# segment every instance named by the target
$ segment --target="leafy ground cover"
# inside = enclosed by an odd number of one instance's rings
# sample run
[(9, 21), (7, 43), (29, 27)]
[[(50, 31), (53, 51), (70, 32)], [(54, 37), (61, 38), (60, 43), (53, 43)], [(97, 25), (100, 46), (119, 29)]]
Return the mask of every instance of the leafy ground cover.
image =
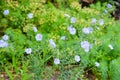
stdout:
[(0, 30), (1, 35), (0, 44), (0, 78), (3, 80), (7, 79), (10, 80), (82, 80), (80, 79), (87, 80), (119, 80), (120, 76), (119, 72), (120, 62), (119, 63), (120, 55), (120, 51), (119, 47), (120, 39), (119, 40), (120, 32), (119, 34), (120, 28), (119, 29), (120, 24), (119, 21), (115, 21), (115, 18), (112, 17), (111, 14), (115, 9), (114, 3), (107, 3), (109, 2), (102, 3), (98, 2), (94, 4), (92, 4), (88, 7), (84, 7), (76, 0), (69, 0), (65, 5), (63, 0), (57, 2), (52, 3), (48, 0), (20, 0), (12, 1), (6, 0), (8, 1), (1, 0), (0, 3)]

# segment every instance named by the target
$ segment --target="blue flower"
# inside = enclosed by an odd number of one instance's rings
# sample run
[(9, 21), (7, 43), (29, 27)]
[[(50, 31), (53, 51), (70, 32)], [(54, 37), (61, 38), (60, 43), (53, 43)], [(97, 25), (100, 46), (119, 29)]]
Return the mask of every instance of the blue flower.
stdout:
[(95, 24), (97, 22), (96, 18), (92, 18), (91, 24)]
[(56, 46), (55, 42), (51, 39), (50, 38), (49, 43), (52, 48), (56, 48)]
[(73, 28), (71, 24), (68, 28), (68, 32), (69, 30), (70, 34), (75, 35), (76, 33), (76, 29), (74, 27)]
[(92, 47), (92, 43), (91, 45), (88, 41), (82, 41), (81, 44), (82, 49), (83, 48), (85, 52), (89, 52), (89, 51)]
[(93, 28), (91, 27), (86, 27), (88, 28), (83, 28), (82, 31), (84, 34), (89, 34), (93, 32)]
[(38, 32), (37, 27), (34, 26), (33, 29), (34, 32), (37, 32), (37, 30)]
[(3, 40), (0, 40), (0, 48), (3, 48), (8, 46), (8, 43)]
[(7, 9), (8, 10), (4, 10), (3, 13), (4, 15), (8, 15), (9, 14), (9, 10)]
[(26, 50), (25, 48), (25, 53), (27, 54), (31, 54), (32, 53), (32, 49), (31, 48), (27, 48)]
[(5, 41), (9, 39), (9, 36), (8, 35), (4, 35), (2, 38), (4, 41), (5, 39)]
[(80, 60), (80, 56), (79, 55), (75, 55), (74, 59), (75, 59), (76, 62), (79, 62)]
[(60, 65), (60, 60), (57, 58), (54, 59), (54, 64), (58, 65), (59, 63)]
[(76, 18), (74, 17), (71, 18), (71, 23), (75, 23), (76, 22)]
[(104, 25), (104, 20), (102, 19), (100, 20), (99, 21), (99, 25), (102, 26)]
[(33, 13), (30, 13), (27, 15), (29, 19), (33, 18)]
[(41, 41), (42, 39), (42, 34), (37, 34), (35, 37), (37, 41)]
[(109, 8), (112, 8), (112, 5), (110, 4), (105, 5)]

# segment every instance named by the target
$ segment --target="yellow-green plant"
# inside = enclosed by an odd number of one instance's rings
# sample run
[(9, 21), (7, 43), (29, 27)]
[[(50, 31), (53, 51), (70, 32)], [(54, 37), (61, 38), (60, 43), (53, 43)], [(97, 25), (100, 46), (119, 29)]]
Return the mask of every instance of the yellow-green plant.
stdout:
[[(62, 4), (65, 1), (55, 0), (59, 3), (59, 7), (45, 0), (25, 0), (11, 1), (0, 1), (1, 6), (0, 7), (1, 11), (0, 12), (0, 26), (1, 30), (0, 51), (0, 71), (6, 71), (11, 80), (14, 79), (14, 74), (9, 71), (13, 70), (19, 78), (24, 80), (28, 79), (32, 80), (34, 79), (36, 80), (51, 79), (55, 72), (58, 76), (57, 79), (73, 80), (74, 79), (85, 79), (84, 74), (90, 72), (96, 76), (96, 79), (100, 79), (105, 80), (111, 78), (112, 80), (119, 78), (119, 75), (112, 75), (113, 70), (115, 74), (119, 73), (110, 67), (115, 67), (115, 70), (119, 70), (117, 64), (120, 56), (119, 53), (120, 53), (119, 46), (120, 48), (119, 41), (120, 43), (119, 35), (120, 37), (119, 30), (120, 30), (119, 26), (119, 22), (117, 22), (111, 17), (110, 12), (116, 8), (110, 4), (106, 3), (100, 4), (102, 3), (92, 4), (89, 8), (87, 7), (81, 8), (81, 4), (76, 0), (75, 1), (69, 0), (67, 4), (70, 5), (64, 8)], [(115, 64), (117, 66), (112, 66)], [(29, 77), (25, 76), (29, 75)]]

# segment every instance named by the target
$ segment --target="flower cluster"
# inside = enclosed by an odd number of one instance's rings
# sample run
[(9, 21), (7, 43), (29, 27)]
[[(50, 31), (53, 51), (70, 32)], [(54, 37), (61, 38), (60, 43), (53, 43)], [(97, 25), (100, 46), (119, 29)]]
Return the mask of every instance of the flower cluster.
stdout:
[(3, 48), (8, 46), (7, 39), (8, 41), (9, 37), (8, 35), (4, 35), (3, 37), (2, 35), (2, 40), (0, 40), (0, 48)]
[[(98, 20), (99, 25), (102, 26), (104, 25), (104, 20), (103, 19), (97, 20), (96, 18), (92, 18), (91, 23), (93, 25), (97, 23)], [(105, 12), (107, 12), (106, 9)]]
[[(47, 1), (51, 2), (53, 0), (31, 0), (27, 3), (23, 0), (22, 2), (16, 1), (9, 0), (6, 2), (11, 4), (5, 5), (1, 5), (1, 10), (2, 8), (0, 19), (1, 19), (0, 24), (0, 26), (2, 30), (1, 34), (6, 33), (7, 35), (2, 36), (0, 40), (0, 53), (2, 53), (0, 56), (2, 61), (0, 61), (2, 65), (2, 63), (8, 65), (8, 64), (4, 62), (9, 62), (6, 60), (13, 60), (14, 63), (14, 58), (15, 56), (15, 61), (17, 60), (19, 64), (14, 65), (18, 68), (20, 66), (24, 68), (23, 71), (25, 73), (31, 72), (35, 75), (31, 77), (34, 79), (46, 79), (50, 78), (51, 79), (52, 74), (48, 74), (48, 76), (45, 76), (44, 73), (46, 74), (46, 71), (51, 71), (48, 73), (53, 73), (54, 75), (54, 70), (59, 70), (56, 72), (60, 72), (60, 78), (58, 75), (58, 79), (64, 80), (63, 79), (64, 76), (66, 80), (67, 75), (63, 73), (68, 73), (71, 75), (75, 73), (76, 73), (76, 75), (70, 76), (68, 79), (72, 80), (77, 79), (80, 77), (80, 79), (87, 79), (86, 77), (82, 76), (84, 72), (89, 70), (94, 72), (95, 74), (96, 79), (100, 79), (96, 77), (98, 76), (102, 77), (100, 72), (103, 70), (102, 74), (103, 73), (109, 69), (105, 70), (104, 66), (114, 67), (113, 63), (115, 63), (114, 59), (117, 61), (116, 56), (120, 57), (119, 54), (120, 50), (119, 49), (119, 32), (118, 25), (119, 27), (119, 22), (115, 23), (117, 22), (110, 16), (110, 13), (115, 7), (110, 4), (106, 4), (107, 2), (103, 4), (98, 2), (97, 4), (93, 4), (89, 7), (86, 7), (82, 8), (82, 7), (78, 2), (78, 6), (73, 5), (73, 9), (70, 4), (79, 1), (75, 0), (59, 0), (61, 5), (63, 2), (61, 1), (67, 2), (67, 8), (65, 9), (59, 9), (60, 7), (59, 3), (56, 3), (59, 5), (54, 5), (50, 3), (41, 3), (41, 1)], [(46, 66), (49, 66), (49, 62), (50, 64), (52, 63), (51, 69), (48, 70)], [(23, 76), (21, 76), (21, 80), (25, 78), (23, 77), (29, 75), (27, 74)], [(21, 62), (26, 62), (29, 64), (22, 64), (21, 66)], [(105, 61), (109, 59), (110, 66), (109, 64)], [(98, 73), (94, 70), (99, 69)], [(70, 69), (74, 67), (74, 69), (70, 70)], [(36, 75), (39, 73), (40, 76)], [(58, 0), (53, 1), (58, 2)], [(26, 67), (30, 66), (30, 68)], [(21, 68), (17, 69), (21, 70)], [(19, 77), (19, 73), (18, 71), (18, 75)], [(63, 77), (61, 77), (62, 74)], [(22, 59), (20, 58), (23, 57)], [(38, 70), (43, 70), (41, 71)], [(103, 78), (106, 79), (108, 78)]]
[(93, 28), (91, 27), (86, 27), (88, 28), (83, 28), (82, 31), (84, 34), (89, 34), (93, 32)]
[[(60, 64), (60, 59), (59, 58), (55, 58), (54, 60), (54, 64), (56, 64), (56, 65)], [(75, 55), (74, 59), (75, 59), (76, 62), (79, 62), (80, 60), (80, 56), (79, 55)]]
[(89, 52), (89, 51), (92, 47), (92, 43), (91, 45), (88, 41), (82, 41), (81, 44), (82, 49), (83, 48), (85, 52)]
[[(67, 22), (70, 23), (66, 31), (68, 31), (71, 35), (75, 35), (77, 31), (77, 28), (75, 27), (75, 23), (79, 21), (78, 19), (77, 21), (77, 17), (72, 17), (68, 14), (64, 14), (64, 18), (65, 17), (70, 20)], [(91, 23), (92, 26), (90, 27), (85, 27), (81, 29), (83, 30), (81, 30), (83, 34), (89, 34), (93, 33), (94, 29), (95, 28), (92, 28), (93, 25), (97, 23), (100, 25), (98, 26), (103, 26), (104, 24), (104, 19), (97, 20), (96, 18), (92, 18)], [(84, 52), (89, 52), (92, 47), (92, 44), (88, 41), (84, 40), (86, 41), (81, 41), (80, 45), (83, 50), (84, 48)], [(41, 41), (41, 43), (43, 39), (43, 35), (41, 33), (37, 33), (38, 31), (37, 27), (33, 26), (32, 28), (36, 35), (35, 34), (34, 39), (37, 41)], [(2, 40), (0, 40), (0, 46), (1, 48), (9, 46), (8, 45), (7, 41), (9, 38), (9, 36), (5, 35), (2, 37)], [(48, 41), (51, 48), (52, 47), (53, 49), (57, 49), (55, 48), (60, 46), (57, 46), (57, 45), (53, 39), (49, 39)], [(27, 54), (31, 54), (33, 51), (31, 47), (27, 48), (23, 51)], [(26, 17), (29, 19), (35, 18), (34, 17), (34, 13), (29, 13), (25, 15), (27, 16)], [(81, 59), (79, 55), (75, 55), (74, 58), (74, 59), (76, 62), (80, 62), (81, 60)], [(54, 60), (54, 64), (60, 64), (61, 60), (59, 58), (55, 58)], [(3, 14), (4, 16), (9, 15), (9, 10), (7, 9), (3, 11)], [(62, 41), (66, 40), (66, 37), (68, 36), (64, 35), (60, 37), (60, 40), (64, 40)], [(111, 51), (112, 50), (115, 48), (110, 44), (109, 43), (108, 47)], [(105, 5), (108, 7), (106, 8), (112, 8), (112, 5), (110, 4)], [(101, 65), (97, 62), (95, 62), (95, 66), (97, 66), (97, 67)], [(105, 11), (107, 12), (106, 9)], [(68, 39), (69, 41), (69, 38)]]
[(76, 30), (71, 24), (68, 28), (68, 31), (71, 33), (69, 34), (75, 35), (76, 34)]

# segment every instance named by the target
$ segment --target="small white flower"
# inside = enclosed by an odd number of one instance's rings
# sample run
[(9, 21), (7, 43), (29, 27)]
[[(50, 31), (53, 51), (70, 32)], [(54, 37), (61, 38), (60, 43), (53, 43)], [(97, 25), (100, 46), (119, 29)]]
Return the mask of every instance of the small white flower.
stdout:
[(106, 13), (108, 13), (108, 11), (106, 10), (103, 11)]
[(25, 48), (25, 53), (27, 54), (31, 54), (32, 53), (32, 49), (31, 48), (27, 48), (26, 50)]
[(49, 43), (52, 48), (56, 48), (56, 46), (55, 42), (51, 39), (50, 38)]
[(91, 23), (94, 24), (97, 22), (96, 18), (92, 18), (92, 19)]
[(75, 23), (76, 22), (76, 18), (74, 17), (71, 18), (71, 23)]
[(62, 40), (66, 40), (66, 36), (61, 36), (60, 40), (61, 39)]
[(38, 32), (37, 27), (34, 26), (33, 29), (34, 32), (37, 32), (37, 30)]
[(42, 34), (37, 34), (35, 37), (37, 41), (41, 41), (42, 39)]
[(5, 39), (5, 41), (9, 39), (9, 36), (8, 35), (4, 35), (2, 38), (4, 41)]
[(95, 62), (95, 66), (98, 67), (101, 65), (97, 62)]
[(9, 14), (9, 10), (4, 10), (3, 13), (4, 15), (8, 15)]
[(75, 55), (74, 59), (75, 59), (76, 62), (79, 62), (80, 60), (80, 56), (79, 55)]
[(65, 17), (70, 18), (70, 15), (66, 14), (64, 14)]
[(89, 51), (92, 47), (92, 43), (91, 45), (88, 41), (82, 41), (81, 44), (82, 49), (83, 48), (85, 52), (89, 52)]
[(82, 31), (84, 34), (89, 34), (89, 32), (88, 28), (83, 28)]
[(87, 27), (89, 28), (83, 28), (82, 31), (84, 34), (89, 34), (93, 32), (93, 28), (91, 27)]
[(67, 29), (68, 31), (72, 29), (73, 27), (71, 24)]
[(71, 33), (69, 34), (75, 35), (76, 34), (76, 30), (71, 24), (68, 28), (68, 31)]
[(0, 48), (7, 47), (8, 45), (8, 43), (3, 40), (0, 40)]
[(106, 8), (112, 8), (112, 5), (110, 4), (105, 5), (108, 7)]
[(57, 58), (54, 59), (54, 64), (58, 65), (59, 63), (60, 65), (60, 60)]
[(99, 24), (100, 26), (104, 25), (104, 20), (102, 18), (100, 21), (99, 19)]
[(29, 19), (33, 18), (33, 13), (30, 13), (27, 15)]
[(84, 48), (85, 53), (86, 52), (89, 52), (90, 48), (88, 47)]
[(83, 48), (87, 48), (85, 47), (89, 46), (89, 42), (87, 41), (82, 41), (81, 43), (81, 47)]
[(69, 30), (70, 34), (75, 35), (76, 34), (76, 30), (77, 29), (73, 28)]
[(108, 46), (112, 51), (114, 49), (112, 45), (110, 43)]

